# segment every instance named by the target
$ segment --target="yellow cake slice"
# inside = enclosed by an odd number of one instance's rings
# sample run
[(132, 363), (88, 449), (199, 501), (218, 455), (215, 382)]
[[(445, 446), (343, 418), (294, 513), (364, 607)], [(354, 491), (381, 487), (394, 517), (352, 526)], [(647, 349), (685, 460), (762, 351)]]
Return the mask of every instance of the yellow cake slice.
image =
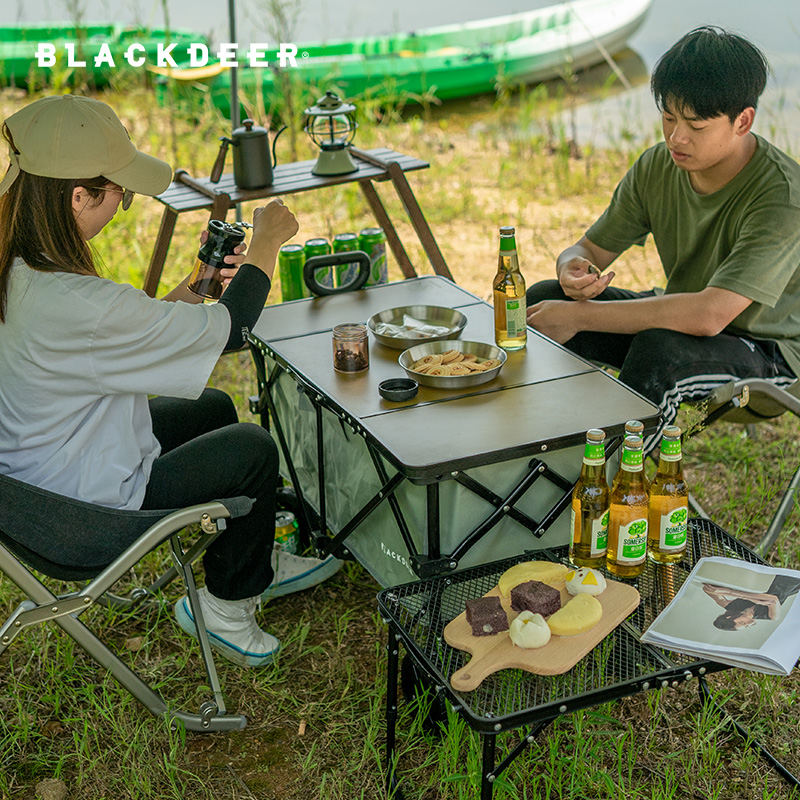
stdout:
[(551, 586), (556, 586), (565, 580), (568, 568), (564, 565), (548, 561), (528, 561), (515, 565), (502, 574), (498, 583), (500, 591), (504, 597), (510, 596), (511, 589), (520, 584), (533, 580), (542, 582)]
[(571, 599), (559, 610), (546, 619), (552, 633), (559, 636), (573, 636), (586, 632), (595, 626), (600, 620), (602, 616), (602, 606), (596, 597), (583, 593), (577, 595)]

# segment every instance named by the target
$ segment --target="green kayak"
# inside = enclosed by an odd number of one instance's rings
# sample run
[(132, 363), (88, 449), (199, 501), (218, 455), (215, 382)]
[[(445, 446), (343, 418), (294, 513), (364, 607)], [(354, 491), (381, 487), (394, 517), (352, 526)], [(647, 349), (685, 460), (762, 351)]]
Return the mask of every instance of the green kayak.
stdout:
[[(263, 57), (269, 66), (252, 68), (243, 52), (238, 55), (236, 71), (239, 98), (252, 107), (270, 107), (279, 93), (284, 71), (313, 90), (333, 90), (341, 97), (385, 96), (397, 93), (410, 98), (427, 94), (443, 100), (495, 91), (499, 79), (516, 84), (532, 84), (558, 76), (568, 64), (573, 71), (600, 63), (622, 48), (643, 22), (653, 0), (573, 0), (544, 8), (465, 23), (422, 29), (412, 33), (298, 45), (295, 67), (288, 63), (282, 70), (276, 50), (267, 51)], [(161, 70), (161, 102), (183, 95), (202, 103), (209, 100), (226, 115), (230, 115), (231, 69), (213, 61), (195, 69)]]
[[(77, 68), (69, 66), (70, 52), (74, 63), (85, 62), (83, 69), (97, 86), (106, 86), (112, 76), (126, 69), (143, 69), (144, 65), (157, 62), (159, 47), (164, 48), (174, 43), (174, 51), (185, 53), (188, 46), (194, 43), (209, 44), (205, 36), (192, 31), (155, 29), (109, 23), (89, 23), (77, 27), (60, 23), (43, 23), (32, 25), (25, 24), (0, 26), (0, 84), (10, 86), (46, 85), (52, 83), (55, 71), (68, 78)], [(143, 61), (142, 67), (133, 67), (125, 58), (126, 51), (134, 62)], [(39, 66), (48, 60), (45, 54), (49, 52), (55, 60), (53, 66)], [(100, 57), (105, 63), (95, 64), (96, 57)], [(42, 55), (37, 59), (37, 50)], [(108, 62), (109, 55), (114, 65)]]

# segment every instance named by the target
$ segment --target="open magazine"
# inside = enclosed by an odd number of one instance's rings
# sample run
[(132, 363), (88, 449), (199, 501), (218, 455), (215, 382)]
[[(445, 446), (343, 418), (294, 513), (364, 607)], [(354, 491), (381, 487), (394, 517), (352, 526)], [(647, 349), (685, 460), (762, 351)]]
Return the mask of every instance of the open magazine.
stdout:
[(662, 648), (743, 668), (771, 674), (788, 675), (800, 656), (800, 604), (797, 600), (800, 589), (800, 571), (765, 566), (722, 557), (709, 557), (700, 559), (674, 598), (657, 617), (642, 636), (642, 641)]

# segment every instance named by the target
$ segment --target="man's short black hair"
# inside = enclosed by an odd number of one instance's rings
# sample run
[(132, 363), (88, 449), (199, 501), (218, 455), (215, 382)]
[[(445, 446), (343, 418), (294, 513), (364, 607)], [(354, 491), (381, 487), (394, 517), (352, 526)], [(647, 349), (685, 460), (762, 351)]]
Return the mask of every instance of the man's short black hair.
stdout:
[(703, 26), (688, 33), (663, 55), (654, 68), (651, 80), (651, 88), (659, 111), (692, 112), (700, 119), (707, 119), (725, 114), (733, 122), (744, 109), (751, 107), (755, 109), (766, 84), (769, 66), (765, 56), (757, 47), (743, 37), (716, 26)]

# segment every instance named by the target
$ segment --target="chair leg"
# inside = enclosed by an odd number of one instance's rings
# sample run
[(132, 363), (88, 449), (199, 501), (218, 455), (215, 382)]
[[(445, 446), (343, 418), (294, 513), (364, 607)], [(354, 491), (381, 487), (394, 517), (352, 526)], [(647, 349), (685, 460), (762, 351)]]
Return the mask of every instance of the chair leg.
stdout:
[[(88, 655), (108, 670), (118, 681), (127, 690), (154, 715), (183, 723), (188, 730), (207, 732), (243, 729), (247, 723), (245, 715), (227, 715), (212, 658), (204, 656), (208, 673), (209, 662), (211, 666), (209, 677), (217, 702), (209, 701), (201, 706), (198, 714), (170, 710), (163, 698), (148, 685), (78, 619), (77, 614), (92, 604), (85, 602), (88, 598), (79, 594), (58, 598), (25, 567), (9, 554), (2, 568), (6, 575), (28, 597), (0, 629), (0, 655), (5, 650), (20, 629), (26, 626), (25, 617), (31, 618), (35, 615), (42, 618), (33, 621), (52, 621), (59, 625)], [(189, 585), (194, 589), (193, 574)], [(57, 605), (60, 611), (52, 612)], [(195, 602), (198, 607), (195, 589)], [(68, 613), (60, 615), (66, 609)]]
[(688, 503), (693, 515), (706, 519), (711, 519), (710, 515), (709, 515), (699, 503), (696, 498), (692, 493), (689, 493), (688, 498)]
[(208, 680), (213, 696), (213, 703), (222, 715), (226, 715), (227, 711), (204, 620), (191, 563), (181, 546), (179, 536), (175, 535), (170, 542), (173, 555), (183, 576), (186, 587), (190, 605), (194, 617), (198, 640)]
[(170, 710), (161, 696), (151, 688), (112, 651), (105, 645), (79, 620), (67, 615), (54, 621), (95, 660), (106, 668), (116, 679), (128, 691), (153, 714), (172, 721), (179, 720), (189, 730), (204, 732), (236, 730), (244, 728), (246, 724), (246, 718), (242, 715), (216, 715), (216, 709), (201, 708), (198, 714)]
[(800, 481), (800, 467), (798, 467), (784, 492), (778, 507), (767, 530), (759, 543), (754, 549), (759, 555), (764, 556), (776, 541), (781, 532), (788, 517), (795, 505), (795, 497)]

